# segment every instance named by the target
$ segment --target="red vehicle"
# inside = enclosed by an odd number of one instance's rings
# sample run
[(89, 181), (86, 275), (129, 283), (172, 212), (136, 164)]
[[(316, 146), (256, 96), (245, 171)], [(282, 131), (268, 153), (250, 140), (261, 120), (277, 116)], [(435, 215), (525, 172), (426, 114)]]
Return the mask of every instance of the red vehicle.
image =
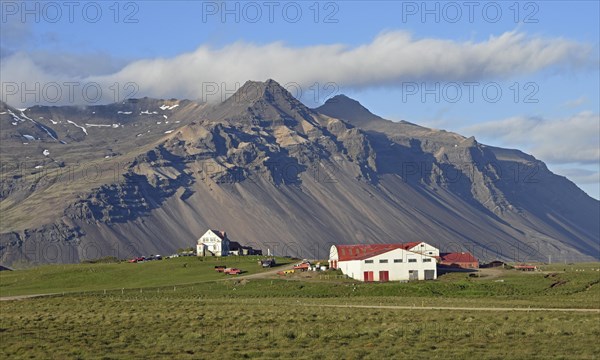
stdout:
[(145, 261), (145, 258), (143, 257), (138, 257), (131, 259), (127, 262), (134, 263), (141, 262)]
[(236, 268), (227, 268), (222, 271), (226, 274), (231, 275), (239, 275), (242, 271), (240, 269)]
[(310, 267), (310, 262), (306, 261), (303, 262), (298, 264), (293, 267), (294, 270), (305, 271), (307, 271)]

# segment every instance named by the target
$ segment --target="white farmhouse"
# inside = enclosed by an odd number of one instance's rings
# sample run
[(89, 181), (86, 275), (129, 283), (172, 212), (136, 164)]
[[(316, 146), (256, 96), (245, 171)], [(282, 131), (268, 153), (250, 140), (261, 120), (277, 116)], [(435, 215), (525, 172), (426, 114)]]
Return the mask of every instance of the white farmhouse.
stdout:
[(230, 251), (230, 242), (225, 232), (217, 230), (211, 230), (209, 229), (204, 235), (197, 240), (197, 256), (227, 256)]
[(428, 244), (420, 242), (412, 242), (414, 243), (396, 244), (346, 245), (333, 245), (330, 249), (330, 255), (329, 262), (330, 268), (341, 269), (344, 274), (357, 280), (369, 282), (376, 281), (432, 280), (437, 278), (437, 269), (436, 258), (439, 254), (439, 250)]

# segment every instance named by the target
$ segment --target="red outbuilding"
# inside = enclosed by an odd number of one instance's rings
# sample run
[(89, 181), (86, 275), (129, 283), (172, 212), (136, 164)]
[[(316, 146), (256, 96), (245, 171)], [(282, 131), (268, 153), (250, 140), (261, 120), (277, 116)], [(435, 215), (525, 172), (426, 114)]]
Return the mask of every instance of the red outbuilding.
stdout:
[(479, 262), (471, 253), (467, 252), (456, 252), (452, 253), (441, 253), (440, 258), (439, 264), (445, 266), (449, 267), (453, 267), (467, 269), (475, 269), (479, 268)]

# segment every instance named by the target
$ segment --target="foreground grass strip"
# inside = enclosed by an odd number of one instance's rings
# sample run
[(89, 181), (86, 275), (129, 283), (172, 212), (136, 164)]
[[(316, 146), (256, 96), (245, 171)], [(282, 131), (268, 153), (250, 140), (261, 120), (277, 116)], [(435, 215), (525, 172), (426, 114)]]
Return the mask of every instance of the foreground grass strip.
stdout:
[(521, 311), (525, 312), (534, 311), (539, 311), (578, 312), (583, 312), (600, 313), (600, 309), (569, 308), (542, 308), (502, 307), (456, 307), (434, 306), (400, 306), (378, 305), (343, 305), (321, 304), (308, 304), (302, 303), (303, 306), (322, 307), (345, 308), (383, 309), (402, 310), (445, 310), (468, 311)]
[[(546, 312), (504, 311), (471, 312), (458, 309), (421, 311), (415, 314), (415, 308), (402, 309), (302, 306), (304, 302), (312, 303), (310, 299), (295, 297), (273, 299), (242, 296), (233, 298), (201, 298), (201, 288), (188, 291), (162, 292), (129, 292), (106, 295), (95, 293), (43, 297), (3, 303), (0, 321), (0, 358), (5, 359), (123, 359), (140, 358), (207, 359), (212, 358), (235, 359), (398, 359), (419, 358), (444, 359), (596, 359), (600, 349), (600, 314), (550, 311)], [(215, 282), (211, 291), (227, 285)], [(342, 305), (346, 298), (330, 299)]]

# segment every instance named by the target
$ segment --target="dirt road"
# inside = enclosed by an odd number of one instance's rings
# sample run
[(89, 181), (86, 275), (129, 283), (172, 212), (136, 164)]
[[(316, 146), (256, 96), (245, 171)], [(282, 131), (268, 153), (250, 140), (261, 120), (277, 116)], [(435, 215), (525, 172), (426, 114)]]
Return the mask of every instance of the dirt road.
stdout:
[(234, 278), (236, 279), (253, 279), (266, 278), (275, 275), (280, 271), (289, 270), (293, 268), (294, 264), (287, 264), (283, 265), (277, 266), (267, 271), (262, 272), (253, 274), (245, 275), (241, 275)]
[(5, 301), (20, 300), (38, 297), (42, 297), (47, 296), (56, 295), (56, 293), (51, 293), (49, 294), (38, 294), (24, 295), (10, 296), (0, 297), (0, 301)]

